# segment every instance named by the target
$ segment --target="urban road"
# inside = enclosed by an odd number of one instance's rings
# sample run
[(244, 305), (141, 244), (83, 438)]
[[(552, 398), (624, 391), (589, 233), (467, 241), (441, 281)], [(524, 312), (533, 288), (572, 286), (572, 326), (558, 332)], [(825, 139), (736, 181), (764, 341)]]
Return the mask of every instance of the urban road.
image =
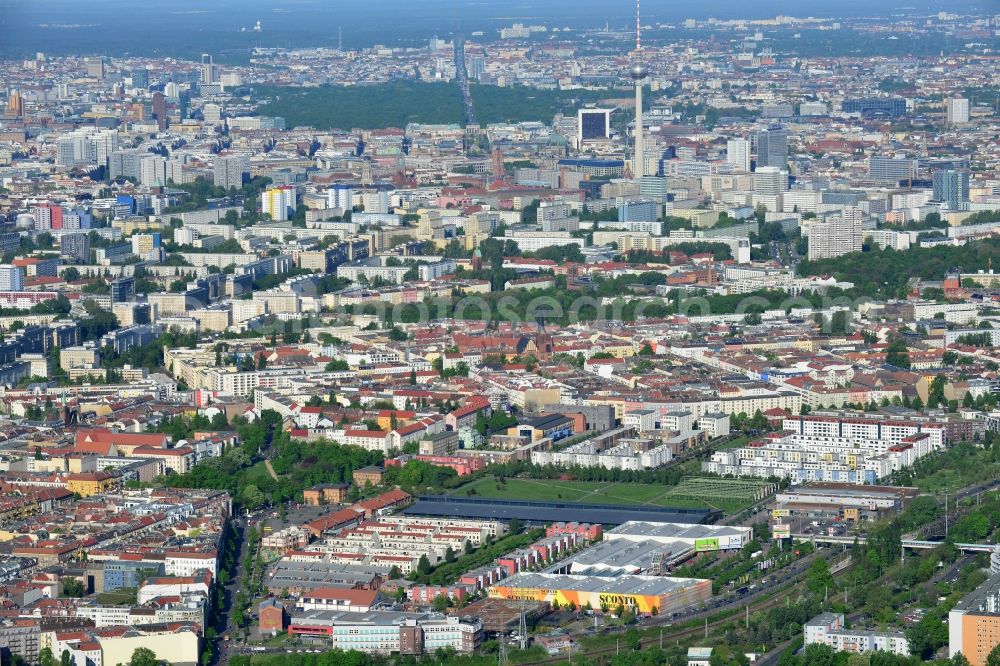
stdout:
[(463, 35), (457, 35), (454, 39), (454, 59), (456, 70), (456, 77), (463, 96), (463, 103), (465, 111), (466, 123), (466, 127), (477, 127), (478, 123), (476, 119), (475, 112), (465, 65), (465, 51), (464, 47), (465, 41)]

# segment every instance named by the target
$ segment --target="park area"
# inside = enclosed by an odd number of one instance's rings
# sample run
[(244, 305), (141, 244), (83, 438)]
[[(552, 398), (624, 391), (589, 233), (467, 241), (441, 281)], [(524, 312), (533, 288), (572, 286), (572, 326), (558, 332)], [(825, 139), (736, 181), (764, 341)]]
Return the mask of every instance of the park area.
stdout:
[(584, 504), (611, 504), (665, 507), (718, 509), (730, 513), (742, 510), (766, 494), (768, 484), (763, 481), (748, 479), (729, 479), (691, 476), (682, 478), (676, 486), (622, 482), (599, 482), (539, 479), (483, 477), (456, 489), (449, 494), (456, 496), (542, 501), (565, 501)]

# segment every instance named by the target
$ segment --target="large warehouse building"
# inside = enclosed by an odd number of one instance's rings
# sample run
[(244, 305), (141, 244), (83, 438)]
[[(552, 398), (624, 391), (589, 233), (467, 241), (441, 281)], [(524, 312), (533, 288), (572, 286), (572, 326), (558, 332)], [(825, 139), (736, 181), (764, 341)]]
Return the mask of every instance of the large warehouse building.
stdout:
[(637, 521), (629, 521), (604, 533), (604, 539), (546, 569), (545, 573), (603, 576), (622, 575), (664, 575), (680, 563), (702, 552), (742, 549), (752, 539), (752, 529), (747, 527), (699, 525)]
[(540, 601), (565, 606), (572, 604), (578, 608), (588, 608), (598, 611), (608, 611), (623, 606), (643, 615), (675, 612), (682, 608), (707, 601), (712, 596), (712, 585), (710, 580), (649, 576), (587, 576), (537, 573), (521, 573), (501, 581), (489, 588), (489, 596), (496, 598)]
[(604, 533), (604, 541), (612, 541), (622, 539), (634, 541), (654, 541), (665, 545), (682, 543), (691, 547), (697, 552), (742, 549), (752, 538), (752, 527), (697, 525), (678, 523), (664, 523), (637, 521), (629, 521)]

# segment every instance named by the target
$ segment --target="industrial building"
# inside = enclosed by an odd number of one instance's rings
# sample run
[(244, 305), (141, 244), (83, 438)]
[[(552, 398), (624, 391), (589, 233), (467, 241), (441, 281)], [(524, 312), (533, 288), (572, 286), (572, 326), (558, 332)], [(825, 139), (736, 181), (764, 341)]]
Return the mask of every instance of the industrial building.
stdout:
[(810, 483), (802, 485), (789, 487), (775, 495), (775, 516), (799, 516), (839, 518), (855, 521), (866, 520), (875, 520), (881, 517), (895, 514), (901, 511), (918, 492), (917, 488), (886, 486), (861, 486), (837, 483)]
[(604, 532), (604, 541), (626, 540), (631, 541), (650, 541), (665, 545), (679, 543), (692, 547), (696, 552), (711, 552), (725, 550), (740, 550), (752, 539), (752, 529), (748, 527), (730, 526), (696, 525), (680, 523), (662, 523), (631, 521)]
[(663, 543), (653, 540), (632, 540), (620, 539), (599, 542), (579, 553), (559, 562), (543, 571), (544, 573), (580, 575), (585, 576), (663, 575), (675, 566), (695, 554), (694, 547), (681, 542)]
[(506, 579), (489, 588), (489, 597), (497, 598), (542, 601), (563, 606), (573, 605), (578, 608), (606, 612), (621, 607), (630, 608), (640, 615), (647, 615), (675, 612), (689, 606), (706, 602), (712, 596), (712, 582), (706, 579), (693, 579), (656, 576), (590, 576), (538, 573), (522, 573)]

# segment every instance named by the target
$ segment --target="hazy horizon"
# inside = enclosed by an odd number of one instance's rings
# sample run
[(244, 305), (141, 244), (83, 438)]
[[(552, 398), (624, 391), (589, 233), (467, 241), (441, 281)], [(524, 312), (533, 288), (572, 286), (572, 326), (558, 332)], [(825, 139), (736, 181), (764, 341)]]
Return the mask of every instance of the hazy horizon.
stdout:
[[(586, 28), (606, 24), (618, 29), (631, 27), (634, 15), (633, 1), (580, 2), (572, 0), (548, 0), (544, 2), (495, 2), (488, 0), (430, 0), (418, 3), (401, 0), (377, 0), (363, 4), (348, 2), (253, 0), (180, 0), (169, 5), (103, 0), (82, 4), (61, 0), (38, 0), (28, 3), (0, 0), (0, 54), (8, 57), (40, 51), (53, 53), (170, 54), (174, 43), (180, 57), (197, 48), (245, 50), (253, 46), (312, 46), (334, 44), (339, 29), (345, 46), (354, 48), (379, 43), (406, 45), (438, 35), (485, 31), (484, 39), (494, 38), (497, 27), (517, 21), (541, 21), (552, 27)], [(900, 13), (935, 13), (939, 11), (1000, 13), (1000, 3), (995, 0), (851, 0), (805, 3), (788, 0), (766, 0), (754, 3), (718, 0), (689, 3), (647, 0), (643, 2), (643, 23), (674, 22), (689, 18), (764, 18), (779, 15), (829, 17), (889, 16)], [(393, 17), (392, 21), (372, 22), (372, 14)], [(262, 23), (262, 33), (250, 31), (257, 20)]]

